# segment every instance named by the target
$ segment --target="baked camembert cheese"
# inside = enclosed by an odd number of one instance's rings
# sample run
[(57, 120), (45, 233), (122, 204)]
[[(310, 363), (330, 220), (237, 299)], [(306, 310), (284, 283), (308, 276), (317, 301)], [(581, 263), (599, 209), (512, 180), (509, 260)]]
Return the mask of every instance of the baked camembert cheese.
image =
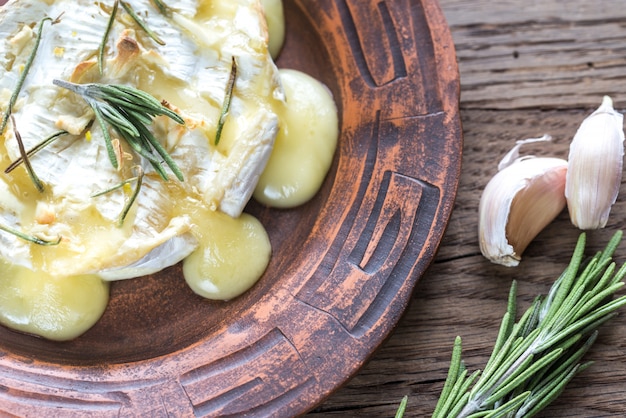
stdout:
[(285, 32), (280, 0), (181, 0), (167, 5), (163, 0), (94, 1), (40, 0), (12, 0), (0, 9), (0, 163), (3, 169), (0, 175), (0, 323), (17, 330), (56, 340), (67, 340), (82, 334), (100, 318), (108, 304), (109, 282), (149, 275), (183, 260), (184, 278), (196, 294), (211, 299), (230, 300), (248, 289), (263, 275), (271, 256), (271, 243), (261, 222), (242, 211), (253, 194), (261, 203), (282, 208), (303, 204), (316, 193), (331, 165), (338, 136), (337, 110), (329, 90), (315, 79), (293, 70), (278, 70), (271, 57), (278, 55)]
[[(234, 0), (212, 1), (181, 0), (167, 4), (148, 0), (108, 1), (16, 0), (0, 8), (0, 111), (7, 117), (0, 148), (3, 170), (56, 134), (56, 139), (28, 156), (17, 168), (0, 176), (0, 254), (6, 303), (15, 305), (25, 291), (27, 277), (60, 286), (64, 280), (93, 281), (91, 288), (86, 284), (84, 293), (69, 298), (97, 299), (94, 318), (106, 307), (106, 280), (126, 279), (153, 273), (182, 260), (198, 248), (201, 234), (194, 232), (212, 212), (225, 214), (221, 221), (238, 220), (269, 158), (279, 125), (274, 109), (284, 98), (277, 69), (269, 54), (266, 22), (259, 0)], [(60, 86), (55, 80), (77, 84), (126, 85), (148, 93), (184, 120), (183, 124), (163, 115), (144, 124), (163, 147), (181, 174), (177, 177), (168, 164), (160, 164), (166, 180), (150, 162), (128, 144), (114, 125), (103, 127), (84, 97)], [(58, 333), (44, 325), (37, 329), (23, 329), (51, 338), (66, 339), (82, 332)], [(2, 322), (17, 329), (32, 320), (14, 313), (2, 315)], [(107, 128), (116, 154), (117, 167), (112, 164), (104, 132)], [(142, 172), (140, 188), (122, 223), (120, 217), (139, 184), (137, 172)], [(28, 174), (33, 172), (40, 181), (40, 190)], [(216, 141), (218, 127), (222, 132)]]

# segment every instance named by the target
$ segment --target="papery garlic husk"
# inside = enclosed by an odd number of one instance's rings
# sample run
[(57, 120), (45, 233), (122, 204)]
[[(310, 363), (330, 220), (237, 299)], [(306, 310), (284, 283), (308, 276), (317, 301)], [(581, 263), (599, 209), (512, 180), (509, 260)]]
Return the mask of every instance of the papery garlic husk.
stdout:
[(565, 193), (569, 212), (572, 223), (581, 230), (605, 228), (611, 209), (617, 198), (621, 182), (622, 174), (624, 147), (623, 115), (614, 110), (611, 97), (605, 96), (601, 106), (584, 120), (572, 140), (568, 159), (569, 163)]
[(568, 162), (558, 158), (536, 157), (531, 158), (522, 158), (498, 172), (489, 182), (483, 192), (479, 206), (479, 243), (482, 254), (494, 263), (512, 267), (519, 265), (522, 254), (530, 242), (565, 208), (566, 202), (564, 194), (566, 174), (568, 169)]

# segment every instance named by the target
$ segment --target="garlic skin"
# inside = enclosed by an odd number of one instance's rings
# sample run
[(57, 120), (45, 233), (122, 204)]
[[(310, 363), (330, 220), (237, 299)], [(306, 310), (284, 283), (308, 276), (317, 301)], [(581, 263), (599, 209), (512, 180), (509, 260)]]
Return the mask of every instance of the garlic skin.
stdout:
[(482, 194), (479, 206), (479, 242), (481, 253), (493, 263), (513, 267), (519, 264), (522, 254), (530, 242), (565, 208), (566, 202), (564, 193), (568, 162), (560, 158), (535, 157), (531, 158), (521, 158), (501, 170), (489, 181)]
[(602, 228), (606, 226), (612, 205), (615, 203), (620, 187), (622, 175), (624, 147), (623, 115), (614, 110), (611, 97), (605, 96), (600, 107), (583, 121), (571, 142), (569, 154), (569, 167), (566, 180), (565, 194), (571, 221), (577, 227), (584, 230)]

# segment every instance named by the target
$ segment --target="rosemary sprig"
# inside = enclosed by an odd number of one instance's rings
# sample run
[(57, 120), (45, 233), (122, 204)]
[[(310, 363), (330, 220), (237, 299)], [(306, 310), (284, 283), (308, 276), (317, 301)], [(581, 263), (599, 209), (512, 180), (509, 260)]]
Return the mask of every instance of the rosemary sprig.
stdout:
[(4, 133), (7, 124), (13, 108), (18, 98), (26, 78), (35, 59), (43, 33), (43, 29), (45, 22), (50, 21), (53, 26), (60, 21), (61, 15), (55, 19), (48, 17), (43, 18), (39, 23), (37, 33), (35, 40), (35, 44), (23, 69), (18, 80), (18, 82), (11, 96), (0, 125), (0, 133)]
[(135, 177), (130, 178), (120, 183), (109, 189), (93, 194), (92, 197), (99, 197), (125, 187), (126, 186), (135, 183), (135, 187), (130, 197), (125, 204), (118, 218), (118, 226), (123, 226), (124, 222), (138, 195), (142, 186), (144, 174), (143, 169), (139, 166), (135, 166), (134, 169), (136, 173)]
[[(60, 130), (50, 135), (41, 142), (31, 149), (26, 152), (26, 156), (29, 158), (62, 136), (69, 134), (70, 133), (64, 130)], [(5, 173), (7, 174), (11, 172), (21, 164), (24, 162), (24, 158), (20, 157), (13, 162), (5, 169)]]
[(154, 117), (161, 115), (166, 116), (184, 126), (184, 119), (179, 115), (165, 106), (151, 95), (141, 90), (129, 86), (112, 84), (75, 84), (63, 80), (55, 79), (53, 84), (67, 89), (81, 96), (93, 110), (103, 133), (109, 158), (114, 168), (119, 168), (119, 161), (112, 142), (108, 127), (111, 126), (130, 146), (136, 153), (147, 159), (164, 180), (168, 180), (168, 176), (161, 164), (165, 162), (180, 181), (184, 181), (184, 177), (178, 166), (162, 145), (154, 136), (147, 127), (152, 121)]
[(599, 326), (617, 314), (616, 310), (626, 304), (626, 295), (612, 300), (614, 293), (624, 285), (622, 281), (626, 274), (626, 265), (617, 270), (611, 258), (622, 237), (622, 232), (617, 232), (602, 252), (598, 253), (586, 263), (582, 262), (586, 238), (584, 233), (580, 235), (577, 245), (568, 267), (553, 285), (548, 295), (537, 297), (518, 322), (514, 323), (516, 315), (516, 283), (512, 283), (507, 311), (503, 318), (492, 354), (484, 370), (468, 377), (461, 358), (461, 340), (458, 336), (455, 342), (448, 376), (433, 415), (434, 418), (491, 417), (531, 417), (547, 406), (561, 393), (568, 382), (579, 372), (588, 367), (590, 363), (580, 363), (583, 356), (595, 340)]
[(217, 127), (215, 140), (214, 142), (216, 146), (219, 144), (221, 137), (223, 128), (230, 109), (233, 93), (235, 83), (237, 74), (237, 65), (235, 57), (233, 55), (231, 69), (229, 79), (226, 88), (225, 96), (220, 116)]
[(13, 127), (14, 134), (16, 139), (21, 157), (20, 158), (23, 162), (25, 166), (31, 180), (39, 192), (43, 193), (45, 190), (44, 186), (31, 165), (20, 134), (17, 128), (14, 116), (12, 114), (10, 117)]
[(56, 240), (52, 241), (43, 239), (32, 235), (28, 235), (20, 231), (10, 227), (0, 224), (0, 230), (11, 234), (17, 237), (26, 241), (31, 242), (38, 245), (47, 246), (53, 246), (57, 245), (61, 242), (62, 238), (60, 237)]

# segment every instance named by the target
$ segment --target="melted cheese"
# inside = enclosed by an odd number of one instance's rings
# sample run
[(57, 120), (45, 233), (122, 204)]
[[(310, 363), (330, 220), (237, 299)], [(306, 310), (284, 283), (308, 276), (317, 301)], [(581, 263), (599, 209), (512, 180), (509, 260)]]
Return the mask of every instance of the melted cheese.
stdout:
[(278, 57), (283, 45), (285, 38), (285, 24), (283, 6), (282, 0), (261, 0), (262, 5), (264, 10), (268, 27), (269, 37), (269, 48), (271, 55), (275, 59)]
[(100, 317), (106, 308), (109, 296), (109, 285), (96, 276), (90, 275), (67, 277), (52, 277), (42, 272), (33, 272), (32, 270), (10, 264), (0, 260), (0, 323), (16, 330), (38, 335), (53, 340), (67, 340), (77, 337), (93, 326)]
[[(130, 0), (129, 5), (166, 44), (158, 45), (120, 8), (105, 47), (105, 72), (101, 75), (95, 58), (112, 10), (110, 4), (80, 0), (16, 0), (0, 9), (0, 110), (3, 114), (36, 43), (36, 33), (43, 18), (61, 16), (59, 23), (43, 23), (43, 35), (33, 63), (12, 113), (27, 150), (60, 128), (71, 132), (29, 158), (35, 172), (45, 185), (45, 193), (38, 193), (22, 165), (9, 174), (0, 174), (0, 223), (28, 235), (52, 240), (62, 237), (59, 246), (39, 246), (0, 230), (0, 257), (13, 263), (2, 277), (14, 276), (15, 281), (5, 282), (7, 294), (25, 294), (34, 312), (48, 302), (51, 309), (58, 310), (50, 298), (58, 292), (70, 294), (75, 278), (90, 277), (91, 286), (107, 288), (98, 277), (113, 281), (151, 274), (183, 259), (207, 241), (198, 228), (207, 218), (232, 219), (240, 216), (269, 157), (278, 128), (278, 118), (273, 109), (284, 100), (278, 73), (268, 50), (267, 24), (259, 0), (234, 0), (212, 1), (182, 0), (172, 4), (170, 16), (161, 15), (150, 0)], [(96, 82), (133, 85), (164, 101), (186, 119), (184, 128), (161, 116), (149, 126), (183, 172), (184, 181), (163, 181), (147, 162), (137, 156), (122, 141), (122, 154), (129, 157), (118, 171), (109, 162), (99, 125), (86, 129), (93, 115), (81, 98), (52, 84), (55, 78), (80, 83)], [(27, 324), (5, 318), (18, 318), (16, 307), (5, 300), (0, 306), (2, 322), (17, 329), (56, 339), (71, 338), (87, 329), (72, 322), (38, 316)], [(122, 227), (118, 227), (118, 217), (130, 194), (125, 188), (94, 198), (98, 191), (107, 190), (134, 175), (133, 166), (139, 164), (146, 173), (140, 192)], [(237, 76), (231, 105), (219, 146), (214, 141), (234, 57), (237, 63)], [(20, 155), (14, 128), (9, 123), (0, 146), (0, 162), (6, 167)], [(47, 296), (23, 290), (27, 287), (50, 290)], [(54, 301), (77, 311), (68, 300), (54, 297)], [(45, 324), (56, 322), (60, 324), (55, 332), (48, 331)], [(96, 317), (85, 311), (85, 320), (92, 325)], [(18, 281), (24, 289), (16, 290)]]
[(207, 214), (197, 226), (200, 245), (183, 263), (183, 271), (186, 282), (195, 293), (208, 299), (227, 300), (232, 299), (240, 295), (251, 287), (261, 276), (268, 265), (271, 253), (271, 245), (265, 229), (257, 219), (245, 213), (236, 219), (215, 213)]
[(319, 189), (327, 174), (332, 162), (338, 139), (338, 122), (337, 109), (329, 90), (317, 80), (301, 72), (293, 70), (279, 70), (287, 99), (287, 104), (279, 107), (277, 111), (281, 121), (281, 127), (270, 160), (257, 185), (254, 195), (255, 199), (267, 205), (282, 208), (296, 207), (311, 199)]

